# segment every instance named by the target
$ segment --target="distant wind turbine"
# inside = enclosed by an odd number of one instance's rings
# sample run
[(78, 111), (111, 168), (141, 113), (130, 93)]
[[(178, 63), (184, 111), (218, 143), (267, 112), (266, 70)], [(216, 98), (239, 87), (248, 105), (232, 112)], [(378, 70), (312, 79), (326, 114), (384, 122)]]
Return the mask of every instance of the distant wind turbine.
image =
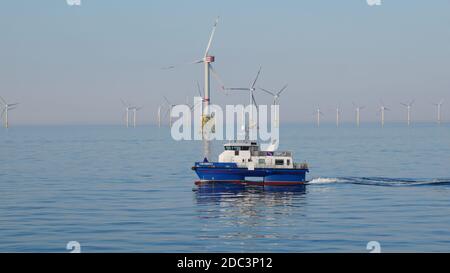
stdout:
[[(256, 108), (258, 108), (254, 95), (254, 91), (256, 91), (255, 85), (260, 75), (262, 67), (260, 67), (255, 78), (251, 83), (252, 84), (248, 87), (240, 87), (224, 88), (225, 90), (238, 91), (249, 91), (250, 104), (251, 106), (255, 105)], [(256, 121), (253, 125), (252, 117), (253, 119), (253, 107), (250, 108), (250, 116), (249, 125), (247, 129), (246, 137), (247, 141), (249, 137), (249, 129), (256, 125)]]
[[(259, 89), (268, 94), (272, 96), (273, 98), (273, 100), (272, 105), (277, 106), (279, 106), (279, 101), (281, 93), (287, 88), (287, 85), (286, 85), (277, 92), (276, 93), (263, 88), (259, 88)], [(275, 116), (274, 118), (275, 122), (275, 126), (279, 127), (279, 120), (277, 114), (277, 112), (275, 112)]]
[(163, 97), (165, 101), (168, 106), (168, 109), (166, 113), (166, 117), (168, 114), (169, 124), (170, 128), (172, 125), (172, 118), (170, 114), (172, 112), (172, 108), (178, 104), (174, 104), (170, 102), (167, 98), (168, 97), (163, 96)]
[(385, 111), (390, 111), (389, 107), (388, 109), (383, 103), (380, 106), (379, 111), (381, 115), (381, 127), (384, 127), (385, 121)]
[(413, 99), (411, 102), (407, 103), (399, 103), (402, 105), (406, 107), (407, 109), (407, 125), (410, 126), (411, 124), (411, 111), (412, 105), (413, 105), (415, 101)]
[[(210, 55), (210, 51), (217, 26), (219, 21), (219, 17), (218, 16), (214, 22), (210, 36), (207, 44), (206, 49), (202, 57), (199, 59), (189, 63), (190, 64), (204, 64), (204, 96), (202, 96), (203, 100), (202, 115), (202, 131), (208, 120), (212, 118), (210, 111), (211, 96), (210, 87), (210, 74), (212, 74), (220, 85), (220, 87), (223, 91), (223, 83), (219, 76), (214, 69), (212, 63), (215, 62), (215, 56)], [(172, 69), (177, 66), (172, 65), (164, 68), (162, 69)]]
[(317, 126), (319, 129), (320, 125), (321, 119), (320, 119), (323, 114), (320, 109), (320, 108), (319, 106), (316, 110), (316, 118)]
[(9, 128), (8, 112), (15, 109), (19, 103), (14, 103), (10, 104), (5, 101), (1, 96), (0, 99), (0, 103), (3, 104), (3, 109), (1, 113), (0, 118), (4, 117), (4, 126), (5, 128)]
[(339, 128), (340, 124), (340, 117), (341, 111), (339, 106), (337, 106), (336, 111), (336, 127)]
[(157, 116), (158, 126), (160, 129), (161, 125), (161, 105), (159, 105), (158, 107)]
[(356, 108), (355, 107), (356, 111), (356, 123), (357, 127), (360, 127), (360, 114), (361, 110), (365, 108), (364, 106), (360, 106), (354, 103), (353, 104)]
[(122, 98), (121, 101), (124, 107), (125, 107), (126, 115), (126, 126), (128, 129), (129, 125), (129, 114), (130, 110), (133, 110), (133, 105), (132, 107), (129, 103), (125, 102)]
[(444, 101), (445, 100), (441, 100), (437, 103), (433, 103), (433, 106), (434, 104), (437, 108), (437, 123), (440, 125), (442, 121), (441, 118), (441, 111), (442, 105)]
[(132, 107), (133, 113), (133, 126), (135, 129), (136, 125), (136, 116), (137, 110), (138, 112), (141, 108), (142, 110), (142, 107)]

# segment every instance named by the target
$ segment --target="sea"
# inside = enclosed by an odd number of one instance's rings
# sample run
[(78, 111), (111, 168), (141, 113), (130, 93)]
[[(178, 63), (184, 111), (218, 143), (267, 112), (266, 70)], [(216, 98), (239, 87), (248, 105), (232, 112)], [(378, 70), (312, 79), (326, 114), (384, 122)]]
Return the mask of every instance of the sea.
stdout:
[[(167, 126), (141, 125), (133, 129), (117, 125), (12, 126), (8, 129), (0, 128), (0, 252), (72, 252), (74, 242), (80, 252), (349, 252), (366, 253), (374, 250), (382, 252), (450, 252), (450, 124), (416, 123), (409, 127), (402, 123), (391, 123), (382, 128), (377, 123), (365, 123), (358, 128), (353, 124), (344, 124), (339, 128), (331, 124), (322, 124), (319, 129), (312, 124), (281, 124), (280, 135), (280, 149), (293, 151), (296, 162), (308, 162), (310, 169), (307, 178), (310, 182), (304, 187), (283, 187), (277, 188), (209, 186), (199, 188), (193, 184), (197, 177), (191, 169), (195, 161), (202, 161), (202, 143), (197, 141), (174, 141)], [(214, 158), (222, 151), (223, 140), (213, 143)]]

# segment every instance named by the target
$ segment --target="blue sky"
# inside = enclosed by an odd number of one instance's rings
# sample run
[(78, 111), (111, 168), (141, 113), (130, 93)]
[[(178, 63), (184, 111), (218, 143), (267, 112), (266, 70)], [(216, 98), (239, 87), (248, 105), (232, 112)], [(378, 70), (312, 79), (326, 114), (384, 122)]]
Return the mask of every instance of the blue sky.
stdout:
[[(383, 0), (381, 6), (369, 7), (365, 0), (247, 1), (154, 1), (82, 0), (81, 7), (69, 7), (64, 0), (31, 1), (15, 0), (2, 3), (0, 11), (0, 95), (11, 102), (21, 102), (20, 108), (11, 113), (11, 121), (20, 124), (112, 124), (122, 122), (123, 112), (120, 98), (145, 106), (138, 117), (142, 123), (155, 122), (156, 107), (163, 102), (162, 96), (166, 95), (173, 103), (185, 103), (186, 97), (196, 95), (195, 80), (202, 81), (203, 70), (200, 65), (186, 65), (171, 71), (160, 70), (163, 66), (187, 62), (197, 59), (203, 54), (212, 24), (217, 14), (221, 17), (211, 52), (216, 56), (215, 67), (227, 86), (248, 85), (261, 64), (263, 69), (258, 85), (270, 89), (281, 88), (286, 82), (289, 86), (281, 100), (282, 121), (313, 121), (313, 111), (319, 104), (325, 114), (324, 120), (333, 120), (335, 107), (339, 104), (343, 110), (343, 120), (354, 120), (353, 102), (367, 106), (361, 117), (369, 121), (377, 120), (376, 109), (382, 99), (391, 110), (387, 115), (386, 120), (402, 120), (406, 114), (399, 102), (416, 99), (413, 115), (416, 120), (432, 120), (435, 114), (432, 102), (444, 98), (448, 104), (443, 107), (444, 117), (450, 121), (450, 0)], [(212, 99), (214, 103), (248, 103), (246, 94), (225, 95), (216, 89), (218, 85), (213, 82)], [(260, 103), (270, 103), (270, 97), (258, 92), (257, 99)]]

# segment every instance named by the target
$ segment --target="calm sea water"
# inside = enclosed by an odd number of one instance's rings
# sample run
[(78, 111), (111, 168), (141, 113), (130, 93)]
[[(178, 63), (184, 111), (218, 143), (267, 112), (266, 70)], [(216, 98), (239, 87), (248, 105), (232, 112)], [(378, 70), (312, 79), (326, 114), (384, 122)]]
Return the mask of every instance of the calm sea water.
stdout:
[[(168, 129), (148, 126), (131, 129), (115, 126), (94, 126), (14, 127), (0, 132), (0, 252), (67, 252), (66, 245), (69, 241), (79, 241), (83, 252), (333, 252), (367, 252), (366, 245), (369, 241), (379, 241), (383, 252), (407, 251), (411, 252), (428, 251), (433, 252), (450, 251), (450, 127), (431, 124), (416, 124), (411, 129), (402, 124), (392, 124), (383, 129), (375, 124), (367, 124), (358, 129), (351, 124), (338, 129), (328, 124), (319, 129), (307, 124), (282, 126), (280, 149), (292, 150), (297, 160), (309, 162), (311, 184), (300, 190), (280, 189), (276, 191), (234, 188), (203, 188), (193, 191), (196, 177), (190, 168), (195, 160), (201, 160), (201, 143), (171, 141)], [(214, 150), (216, 154), (221, 150), (218, 142)]]

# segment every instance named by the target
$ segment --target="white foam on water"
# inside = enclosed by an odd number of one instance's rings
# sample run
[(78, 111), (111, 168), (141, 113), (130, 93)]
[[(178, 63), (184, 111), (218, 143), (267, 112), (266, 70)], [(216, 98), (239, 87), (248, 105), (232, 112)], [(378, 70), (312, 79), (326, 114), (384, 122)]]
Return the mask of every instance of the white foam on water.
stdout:
[(325, 184), (341, 182), (343, 180), (336, 178), (330, 178), (318, 177), (313, 179), (308, 183), (313, 184)]

